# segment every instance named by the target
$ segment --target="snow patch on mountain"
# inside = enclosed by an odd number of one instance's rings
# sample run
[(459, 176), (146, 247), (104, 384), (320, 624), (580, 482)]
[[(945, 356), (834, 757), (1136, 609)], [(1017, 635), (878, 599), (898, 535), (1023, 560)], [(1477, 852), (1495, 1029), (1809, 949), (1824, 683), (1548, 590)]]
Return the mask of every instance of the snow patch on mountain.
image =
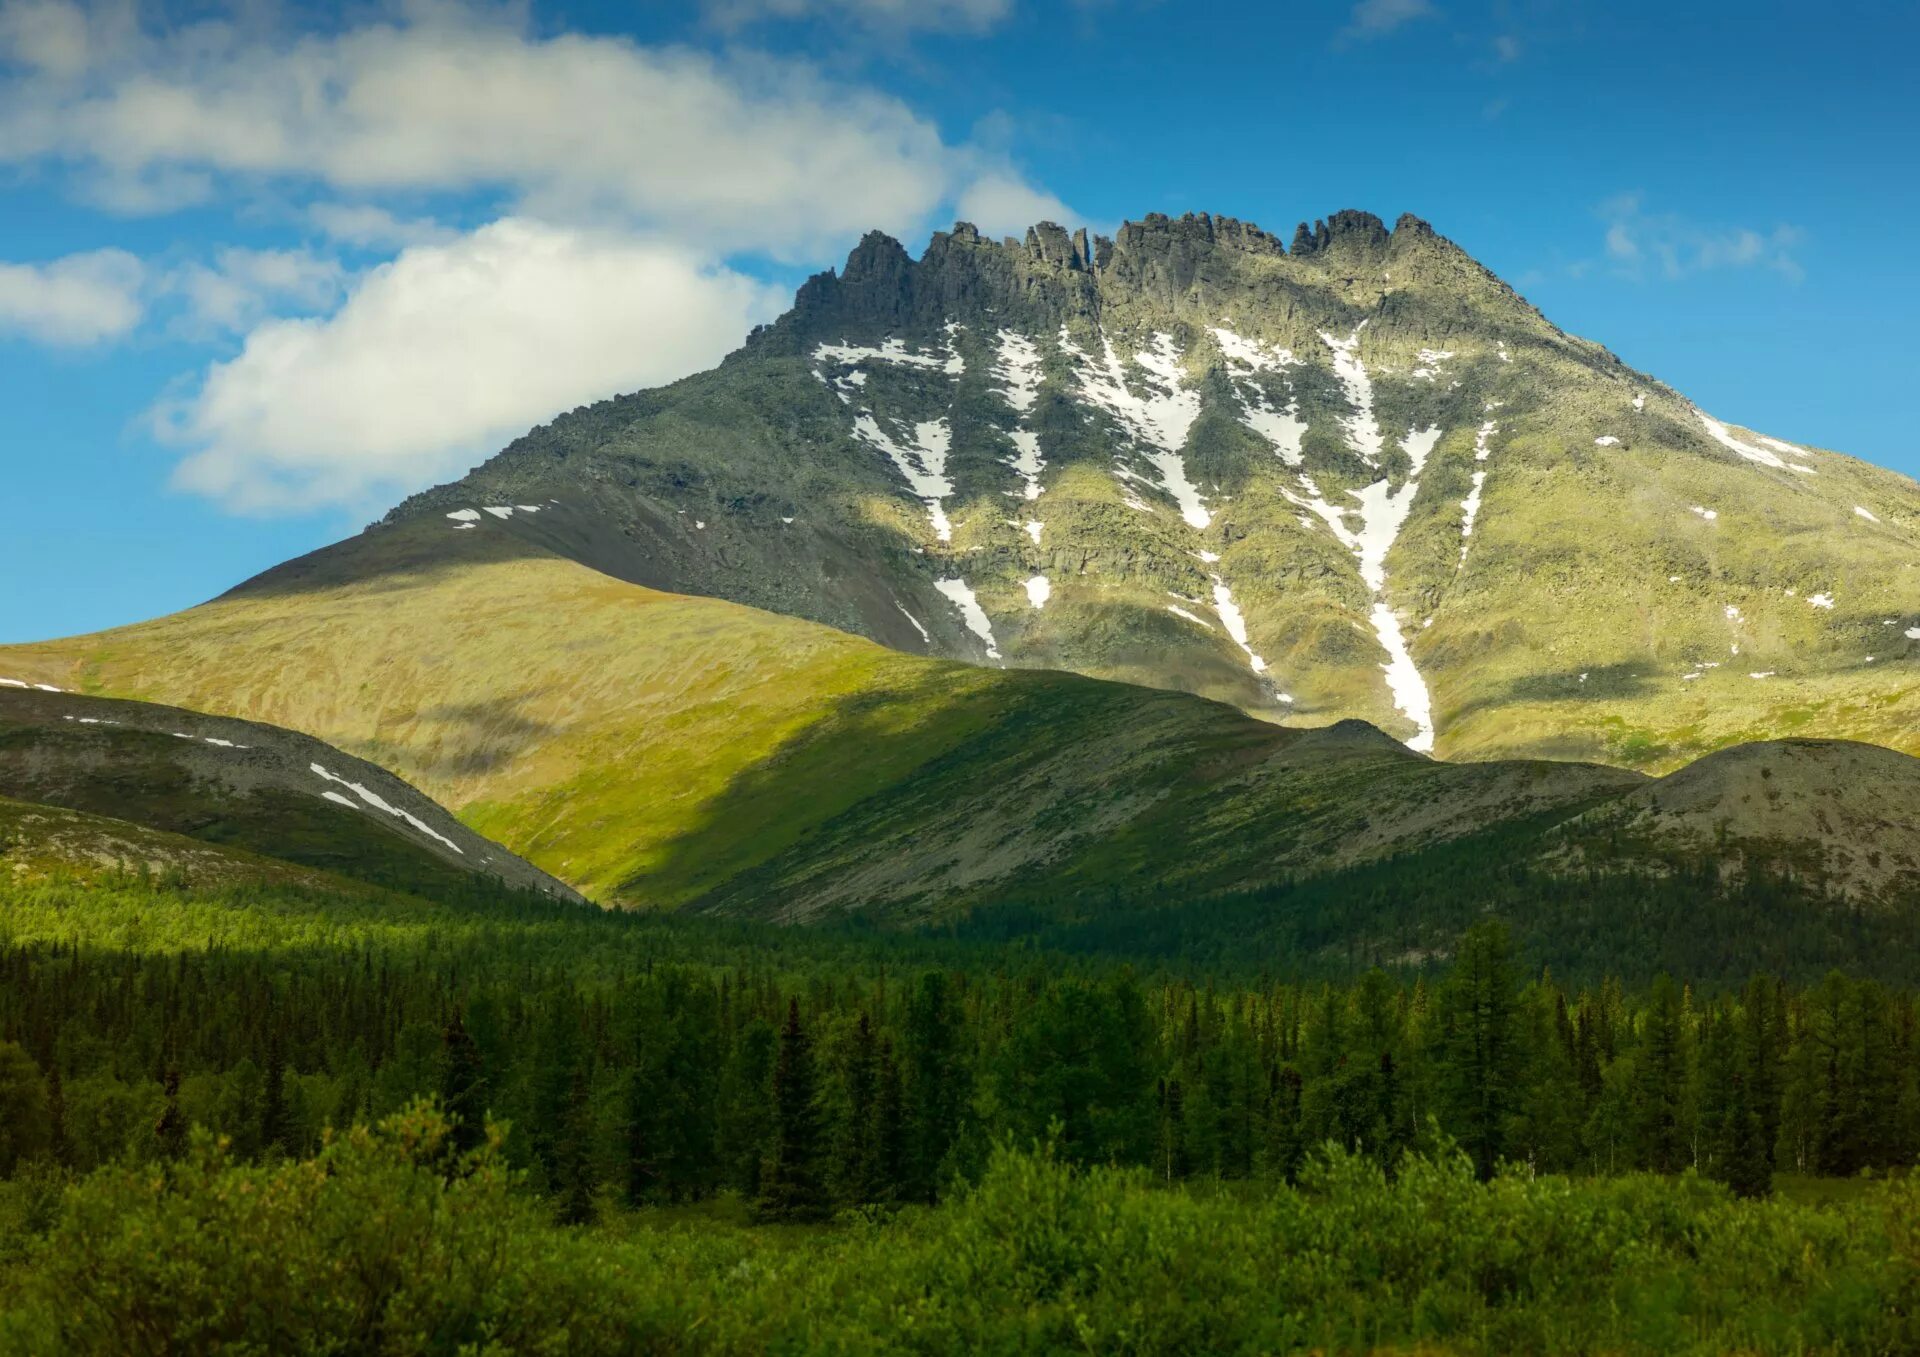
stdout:
[[(1389, 661), (1382, 666), (1395, 707), (1416, 724), (1416, 732), (1407, 745), (1420, 752), (1430, 752), (1435, 741), (1430, 693), (1413, 660), (1397, 617), (1385, 598), (1386, 558), (1404, 525), (1418, 492), (1420, 474), (1442, 435), (1438, 426), (1409, 431), (1399, 443), (1411, 462), (1409, 474), (1397, 492), (1387, 476), (1362, 489), (1347, 492), (1358, 502), (1357, 507), (1335, 507), (1326, 501), (1309, 475), (1303, 472), (1298, 476), (1306, 496), (1285, 492), (1294, 503), (1315, 513), (1358, 559), (1360, 575), (1375, 599), (1369, 618)], [(1357, 531), (1347, 525), (1351, 515), (1360, 518)]]
[(1863, 506), (1855, 505), (1853, 511), (1855, 515), (1871, 523), (1879, 524), (1880, 520), (1872, 512)]
[(928, 646), (932, 644), (931, 638), (925, 626), (909, 611), (901, 604), (896, 601), (896, 606), (902, 614), (913, 626)]
[(1758, 442), (1769, 446), (1757, 446), (1733, 435), (1724, 424), (1696, 408), (1694, 412), (1710, 437), (1747, 460), (1776, 469), (1790, 470), (1808, 475), (1817, 474), (1813, 468), (1800, 464), (1787, 462), (1769, 448), (1790, 453), (1803, 453), (1803, 450), (1777, 440), (1760, 437)]
[(1489, 439), (1497, 430), (1496, 422), (1489, 420), (1482, 423), (1476, 433), (1474, 459), (1477, 465), (1472, 474), (1469, 495), (1460, 502), (1463, 513), (1459, 562), (1463, 566), (1468, 554), (1469, 542), (1483, 499), (1483, 490), (1487, 475), (1485, 465), (1490, 457)]
[(1167, 611), (1210, 632), (1214, 630), (1213, 626), (1193, 613), (1177, 605), (1170, 604), (1165, 606)]
[(1170, 334), (1156, 331), (1146, 348), (1135, 353), (1133, 361), (1144, 374), (1143, 394), (1137, 394), (1128, 386), (1127, 373), (1108, 335), (1101, 331), (1102, 360), (1097, 363), (1073, 342), (1065, 326), (1060, 333), (1060, 348), (1076, 363), (1076, 375), (1082, 396), (1114, 418), (1138, 445), (1139, 452), (1158, 474), (1157, 482), (1121, 464), (1114, 472), (1122, 481), (1148, 484), (1172, 497), (1189, 526), (1204, 530), (1212, 521), (1201, 494), (1189, 478), (1181, 451), (1200, 410), (1200, 394), (1185, 387), (1179, 346)]
[(1037, 610), (1044, 608), (1051, 594), (1051, 584), (1046, 576), (1037, 575), (1025, 580), (1024, 587), (1031, 606)]
[(944, 510), (944, 500), (953, 494), (954, 488), (946, 473), (946, 464), (951, 442), (951, 429), (945, 417), (916, 423), (912, 443), (898, 442), (883, 429), (871, 412), (863, 411), (855, 419), (854, 431), (857, 437), (884, 453), (894, 465), (913, 493), (924, 503), (937, 539), (942, 542), (951, 542), (951, 526)]
[(997, 660), (1001, 658), (989, 620), (970, 587), (962, 579), (949, 577), (936, 580), (935, 586), (957, 609), (969, 631), (982, 641), (988, 658)]
[(1251, 670), (1257, 674), (1265, 673), (1267, 666), (1263, 658), (1252, 650), (1244, 617), (1232, 597), (1230, 588), (1218, 574), (1210, 576), (1215, 611), (1227, 633), (1248, 657)]
[(908, 350), (903, 340), (889, 336), (878, 348), (846, 344), (819, 344), (813, 352), (814, 362), (842, 366), (855, 366), (861, 363), (873, 361), (940, 371), (956, 376), (964, 371), (964, 361), (950, 340), (957, 325), (950, 322), (947, 327), (949, 346), (944, 354), (923, 354)]
[(367, 805), (408, 823), (417, 830), (442, 843), (457, 853), (465, 854), (458, 844), (437, 831), (418, 817), (402, 808), (393, 805), (362, 784), (335, 775), (318, 762), (310, 763), (310, 770), (324, 781), (345, 787)]
[(1375, 418), (1373, 385), (1368, 370), (1358, 354), (1359, 337), (1367, 322), (1363, 321), (1346, 339), (1338, 339), (1328, 332), (1320, 331), (1318, 336), (1331, 352), (1335, 373), (1354, 412), (1339, 420), (1351, 448), (1368, 466), (1377, 466), (1386, 441)]
[[(994, 375), (1002, 384), (998, 392), (1025, 425), (1036, 403), (1041, 379), (1041, 359), (1033, 339), (1002, 328), (997, 335), (998, 349)], [(1045, 466), (1037, 433), (1023, 427), (1008, 434), (1017, 452), (1008, 462), (1022, 481), (1024, 498), (1034, 500), (1041, 495), (1041, 475)]]
[[(1303, 464), (1303, 440), (1309, 426), (1301, 419), (1291, 380), (1284, 375), (1287, 368), (1301, 365), (1290, 350), (1269, 347), (1223, 328), (1212, 330), (1226, 360), (1229, 377), (1243, 405), (1241, 424), (1266, 441), (1287, 466), (1297, 468)], [(1289, 394), (1285, 408), (1276, 407), (1263, 385), (1255, 378), (1262, 373), (1281, 373)]]

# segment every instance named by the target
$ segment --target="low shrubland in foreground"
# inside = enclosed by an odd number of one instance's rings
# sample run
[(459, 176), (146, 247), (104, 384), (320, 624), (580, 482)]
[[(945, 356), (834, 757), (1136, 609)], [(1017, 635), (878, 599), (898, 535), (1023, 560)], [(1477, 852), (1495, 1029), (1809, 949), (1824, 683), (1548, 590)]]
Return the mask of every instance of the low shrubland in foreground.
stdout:
[(996, 1150), (978, 1181), (938, 1207), (844, 1216), (828, 1226), (764, 1228), (641, 1211), (589, 1228), (565, 1228), (516, 1185), (494, 1134), (475, 1151), (456, 1152), (448, 1120), (426, 1105), (334, 1137), (312, 1158), (245, 1164), (203, 1135), (172, 1163), (103, 1167), (37, 1207), (37, 1238), (15, 1246), (0, 1343), (18, 1353), (297, 1352), (1266, 1352), (1310, 1349), (1451, 1352), (1901, 1352), (1920, 1342), (1920, 1180), (1885, 1179), (1833, 1206), (1742, 1200), (1695, 1176), (1577, 1179), (1508, 1170), (1482, 1183), (1463, 1154), (1407, 1155), (1390, 1175), (1372, 1160), (1330, 1148), (1311, 1156), (1296, 1184), (1208, 1190), (1163, 1187), (1141, 1170), (1070, 1167), (1044, 1150)]

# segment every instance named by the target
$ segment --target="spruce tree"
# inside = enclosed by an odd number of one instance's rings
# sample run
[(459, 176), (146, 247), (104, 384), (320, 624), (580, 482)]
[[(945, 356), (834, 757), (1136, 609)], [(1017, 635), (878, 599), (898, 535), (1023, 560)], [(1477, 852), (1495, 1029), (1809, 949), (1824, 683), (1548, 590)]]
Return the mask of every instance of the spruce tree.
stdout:
[(466, 1029), (461, 1013), (456, 1009), (443, 1030), (439, 1098), (450, 1125), (450, 1146), (455, 1155), (465, 1155), (479, 1148), (485, 1139), (486, 1081), (478, 1047)]
[(575, 1066), (569, 1084), (563, 1121), (557, 1141), (558, 1193), (557, 1218), (562, 1225), (582, 1225), (592, 1223), (596, 1213), (595, 1195), (598, 1185), (593, 1149), (589, 1078), (584, 1063)]
[(181, 1158), (185, 1151), (187, 1135), (186, 1121), (179, 1105), (180, 1073), (178, 1068), (169, 1066), (163, 1078), (164, 1108), (154, 1127), (155, 1140), (161, 1157), (169, 1161)]
[(808, 1222), (826, 1216), (826, 1198), (820, 1182), (820, 1129), (814, 1061), (810, 1038), (802, 1026), (797, 999), (790, 999), (786, 1023), (781, 1031), (773, 1078), (774, 1140), (772, 1154), (764, 1174), (759, 1210), (763, 1219)]
[(1635, 1064), (1634, 1109), (1640, 1164), (1662, 1174), (1678, 1172), (1689, 1162), (1686, 1104), (1689, 1075), (1686, 1042), (1679, 989), (1669, 976), (1657, 976), (1650, 994)]
[(277, 1025), (270, 1035), (260, 1117), (259, 1152), (268, 1156), (286, 1153), (289, 1143), (289, 1128), (285, 1090), (286, 1061), (280, 1032)]
[(1483, 1180), (1492, 1176), (1506, 1148), (1508, 1125), (1517, 1103), (1520, 1065), (1516, 1018), (1516, 982), (1507, 930), (1497, 921), (1476, 925), (1463, 936), (1454, 969), (1441, 991), (1440, 1006), (1443, 1031), (1439, 1090), (1447, 1128), (1455, 1134)]
[(903, 1067), (906, 1116), (904, 1181), (908, 1197), (931, 1204), (937, 1194), (951, 1148), (961, 1130), (973, 1092), (961, 1044), (962, 1015), (951, 994), (947, 976), (938, 972), (924, 973), (908, 1001), (903, 1038)]

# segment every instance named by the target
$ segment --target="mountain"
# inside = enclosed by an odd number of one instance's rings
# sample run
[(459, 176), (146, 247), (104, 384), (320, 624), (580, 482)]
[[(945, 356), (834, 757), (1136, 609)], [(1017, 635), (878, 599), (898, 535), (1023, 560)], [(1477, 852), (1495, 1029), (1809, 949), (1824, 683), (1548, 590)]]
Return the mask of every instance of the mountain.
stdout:
[[(412, 498), (366, 532), (271, 570), (198, 609), (96, 635), (0, 649), (1, 684), (20, 702), (39, 684), (297, 729), (395, 778), (596, 902), (797, 920), (951, 921), (1003, 906), (1065, 915), (1235, 899), (1312, 924), (1312, 946), (1429, 947), (1472, 913), (1522, 898), (1595, 940), (1654, 915), (1725, 931), (1694, 905), (1736, 891), (1755, 909), (1808, 905), (1811, 937), (1845, 916), (1905, 917), (1916, 897), (1920, 487), (1888, 472), (1723, 425), (1594, 346), (1565, 335), (1424, 223), (1343, 213), (1282, 243), (1231, 219), (1149, 217), (1103, 242), (1045, 227), (997, 245), (959, 226), (917, 260), (875, 235), (713, 373), (562, 416), (458, 482)], [(325, 804), (310, 751), (290, 750), (275, 789), (309, 812)], [(147, 794), (128, 777), (110, 797), (31, 797), (115, 816)]]
[(395, 775), (306, 735), (266, 725), (148, 703), (87, 697), (13, 679), (0, 681), (0, 797), (5, 799), (3, 860), (15, 865), (126, 866), (207, 879), (306, 880), (322, 873), (430, 895), (459, 891), (475, 877), (565, 900), (580, 899), (572, 889), (469, 828)]
[[(1006, 899), (1109, 902), (1198, 899), (1397, 859), (1413, 883), (1456, 846), (1497, 831), (1488, 866), (1527, 862), (1574, 880), (1672, 870), (1673, 858), (1740, 871), (1747, 847), (1769, 848), (1770, 826), (1737, 824), (1710, 851), (1688, 847), (1696, 822), (1622, 827), (1599, 814), (1666, 785), (1629, 770), (1534, 759), (1452, 763), (1421, 756), (1358, 720), (1315, 729), (1286, 728), (1187, 694), (1052, 672), (985, 667), (908, 655), (821, 625), (709, 598), (672, 595), (617, 580), (506, 532), (459, 532), (421, 517), (323, 549), (198, 609), (97, 636), (0, 650), (0, 670), (17, 683), (41, 682), (232, 712), (304, 730), (389, 768), (456, 811), (463, 821), (603, 903), (810, 921), (854, 912), (896, 921), (941, 918)], [(1836, 825), (1836, 858), (1803, 864), (1809, 894), (1846, 893), (1880, 830), (1850, 817)], [(1877, 750), (1902, 773), (1891, 795), (1913, 805), (1920, 759)], [(1781, 768), (1781, 786), (1830, 775), (1817, 759)], [(1878, 876), (1862, 880), (1861, 901), (1899, 903)]]
[(1105, 241), (1042, 224), (1020, 241), (992, 242), (964, 223), (935, 237), (919, 260), (876, 233), (711, 373), (574, 411), (523, 437), (464, 479), (408, 499), (372, 532), (431, 522), (445, 535), (508, 535), (629, 581), (815, 620), (909, 653), (1081, 673), (1211, 696), (1273, 721), (1317, 725), (1355, 716), (1442, 757), (1573, 757), (1663, 772), (1720, 746), (1785, 734), (1849, 738), (1920, 752), (1920, 485), (1893, 472), (1724, 423), (1597, 346), (1559, 331), (1511, 289), (1420, 220), (1341, 212), (1283, 242), (1232, 218), (1146, 216)]

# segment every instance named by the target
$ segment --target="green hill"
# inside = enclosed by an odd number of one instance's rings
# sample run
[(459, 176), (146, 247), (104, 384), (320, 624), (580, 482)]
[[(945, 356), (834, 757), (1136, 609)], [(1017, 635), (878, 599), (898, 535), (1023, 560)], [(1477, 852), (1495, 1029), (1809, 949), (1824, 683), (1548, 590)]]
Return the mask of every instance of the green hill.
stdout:
[(1416, 754), (1359, 721), (1310, 730), (1281, 727), (1187, 694), (1056, 674), (915, 658), (825, 627), (710, 599), (673, 596), (616, 580), (503, 533), (460, 533), (413, 520), (305, 557), (197, 610), (91, 637), (0, 650), (0, 674), (237, 715), (304, 730), (398, 773), (483, 833), (603, 903), (707, 910), (793, 921), (850, 913), (919, 920), (1009, 898), (1160, 899), (1216, 895), (1421, 852), (1505, 826), (1522, 837), (1500, 850), (1556, 862), (1569, 852), (1548, 830), (1655, 785), (1633, 771), (1546, 761), (1439, 762)]
[(309, 736), (276, 727), (143, 702), (108, 700), (48, 688), (0, 688), (0, 797), (8, 798), (6, 859), (18, 873), (119, 868), (220, 883), (232, 880), (359, 882), (439, 896), (469, 893), (475, 878), (575, 901), (572, 889), (477, 834), (398, 777)]

